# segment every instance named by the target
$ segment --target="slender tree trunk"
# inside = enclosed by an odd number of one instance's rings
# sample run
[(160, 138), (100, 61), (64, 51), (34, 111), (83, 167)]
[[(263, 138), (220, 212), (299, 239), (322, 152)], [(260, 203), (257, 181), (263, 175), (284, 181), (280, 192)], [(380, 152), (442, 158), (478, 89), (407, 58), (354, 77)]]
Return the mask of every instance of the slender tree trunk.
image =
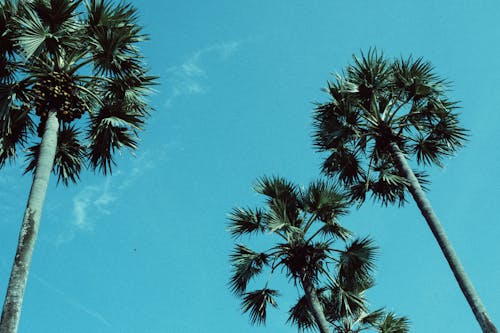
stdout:
[(316, 322), (321, 333), (330, 333), (330, 325), (326, 319), (325, 314), (324, 316), (323, 308), (321, 304), (317, 295), (317, 292), (311, 281), (307, 277), (302, 277), (301, 281), (310, 310), (312, 313)]
[(392, 142), (390, 145), (391, 152), (397, 167), (402, 176), (408, 181), (408, 188), (438, 243), (455, 277), (481, 328), (484, 333), (498, 333), (476, 291), (466, 273), (439, 220), (432, 208), (414, 173), (403, 154), (396, 143)]
[(24, 294), (26, 286), (30, 265), (41, 218), (43, 205), (54, 161), (57, 146), (58, 122), (55, 112), (49, 112), (42, 139), (36, 168), (19, 236), (17, 249), (10, 277), (2, 313), (0, 324), (0, 333), (17, 333)]

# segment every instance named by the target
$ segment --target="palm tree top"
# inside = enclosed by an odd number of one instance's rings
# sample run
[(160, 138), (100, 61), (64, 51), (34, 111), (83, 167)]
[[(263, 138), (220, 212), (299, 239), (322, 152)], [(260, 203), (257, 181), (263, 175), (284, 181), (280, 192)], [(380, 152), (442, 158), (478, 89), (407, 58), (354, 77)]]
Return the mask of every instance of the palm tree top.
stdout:
[[(390, 143), (394, 141), (406, 156), (415, 158), (417, 164), (424, 166), (434, 164), (442, 167), (442, 159), (455, 153), (467, 140), (467, 131), (460, 126), (457, 113), (458, 103), (449, 99), (446, 94), (449, 83), (438, 76), (429, 62), (411, 57), (390, 60), (373, 48), (366, 52), (358, 56), (353, 56), (353, 63), (329, 82), (326, 91), (331, 99), (327, 102), (317, 104), (314, 114), (314, 142), (317, 150), (329, 153), (323, 164), (323, 173), (337, 178), (351, 189), (351, 198), (359, 202), (365, 201), (366, 192), (371, 192), (373, 197), (380, 200), (385, 204), (394, 203), (402, 204), (405, 200), (405, 181), (397, 172), (389, 152)], [(425, 183), (425, 173), (417, 172), (417, 178)]]
[(27, 165), (26, 172), (35, 170), (39, 144), (32, 144), (42, 132), (49, 112), (56, 112), (60, 125), (54, 171), (64, 184), (77, 181), (81, 169), (86, 165), (105, 174), (112, 171), (114, 153), (124, 148), (135, 149), (138, 143), (137, 135), (151, 109), (145, 98), (157, 78), (149, 75), (138, 45), (147, 39), (138, 22), (137, 10), (129, 3), (100, 0), (79, 1), (63, 0), (5, 0), (0, 5), (0, 165), (15, 159), (20, 150), (27, 150)]
[[(303, 284), (305, 280), (319, 286), (318, 295), (324, 307), (326, 316), (330, 323), (338, 325), (349, 318), (351, 324), (357, 327), (369, 324), (369, 317), (379, 324), (382, 320), (383, 311), (368, 312), (364, 291), (373, 286), (374, 259), (376, 255), (376, 247), (370, 238), (351, 239), (352, 233), (339, 223), (338, 218), (348, 212), (349, 205), (346, 195), (337, 184), (331, 181), (319, 180), (312, 182), (306, 187), (300, 187), (282, 177), (259, 177), (254, 186), (254, 190), (263, 196), (265, 205), (261, 208), (234, 208), (230, 214), (228, 230), (235, 239), (247, 238), (267, 234), (274, 235), (276, 240), (273, 246), (264, 251), (254, 251), (245, 244), (237, 243), (230, 259), (233, 269), (229, 284), (233, 293), (242, 299), (241, 307), (243, 312), (249, 312), (251, 323), (264, 324), (267, 316), (267, 306), (277, 307), (278, 291), (269, 287), (271, 280), (275, 273), (281, 272), (295, 284)], [(290, 308), (288, 322), (296, 325), (300, 329), (307, 329), (315, 327), (313, 316), (309, 310), (305, 296), (300, 296), (295, 305)], [(259, 282), (265, 283), (263, 288), (249, 291), (249, 286)], [(341, 250), (335, 246), (340, 241), (345, 244)], [(265, 272), (269, 272), (269, 279), (265, 279)]]

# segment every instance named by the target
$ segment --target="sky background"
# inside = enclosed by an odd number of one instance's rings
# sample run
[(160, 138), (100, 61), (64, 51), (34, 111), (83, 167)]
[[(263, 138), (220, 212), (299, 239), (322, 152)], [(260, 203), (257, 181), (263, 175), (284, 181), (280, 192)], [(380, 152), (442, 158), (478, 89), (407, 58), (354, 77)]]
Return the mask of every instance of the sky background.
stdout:
[[(298, 295), (296, 289), (278, 274), (270, 286), (281, 291), (278, 310), (270, 310), (266, 327), (253, 327), (239, 309), (239, 300), (228, 291), (227, 283), (230, 273), (228, 258), (234, 244), (227, 232), (227, 213), (235, 206), (259, 206), (263, 201), (250, 189), (257, 176), (278, 174), (304, 186), (318, 177), (322, 156), (314, 151), (311, 138), (311, 112), (315, 102), (328, 100), (321, 88), (350, 62), (352, 54), (375, 46), (389, 57), (413, 55), (431, 61), (438, 74), (454, 82), (449, 96), (461, 101), (462, 124), (470, 130), (470, 143), (441, 169), (431, 169), (430, 199), (495, 324), (500, 325), (500, 261), (498, 256), (500, 177), (499, 122), (500, 54), (499, 1), (430, 1), (382, 0), (324, 1), (203, 0), (165, 1), (140, 0), (131, 2), (138, 7), (142, 23), (151, 40), (141, 46), (153, 74), (160, 76), (157, 92), (149, 99), (155, 109), (142, 136), (141, 147), (134, 156), (124, 152), (111, 178), (84, 172), (80, 183), (69, 188), (57, 186), (55, 176), (50, 185), (24, 302), (19, 333), (71, 333), (252, 332), (294, 333), (298, 329), (285, 323), (288, 308)], [(402, 209), (384, 208), (368, 201), (361, 210), (354, 210), (340, 222), (360, 236), (371, 235), (380, 247), (375, 286), (368, 296), (373, 309), (383, 306), (411, 319), (413, 332), (481, 332), (433, 237), (412, 201)], [(16, 164), (0, 170), (0, 295), (4, 296), (31, 179), (22, 175), (23, 157)]]

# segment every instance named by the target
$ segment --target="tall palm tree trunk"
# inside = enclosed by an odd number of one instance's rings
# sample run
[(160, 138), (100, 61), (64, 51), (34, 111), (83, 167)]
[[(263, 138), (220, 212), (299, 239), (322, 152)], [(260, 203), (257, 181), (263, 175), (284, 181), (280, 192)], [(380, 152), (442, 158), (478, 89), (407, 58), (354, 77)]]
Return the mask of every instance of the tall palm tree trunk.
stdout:
[(498, 333), (476, 291), (466, 273), (439, 220), (432, 208), (413, 171), (409, 165), (404, 155), (395, 142), (391, 142), (390, 147), (393, 158), (400, 173), (408, 182), (408, 188), (438, 243), (455, 277), (481, 328), (484, 333)]
[(312, 313), (316, 323), (321, 333), (330, 333), (330, 325), (326, 319), (325, 314), (324, 316), (323, 308), (318, 298), (316, 290), (313, 285), (311, 281), (306, 277), (302, 277), (301, 281), (309, 307), (309, 308)]
[(30, 265), (41, 218), (43, 205), (56, 152), (58, 130), (59, 124), (55, 112), (49, 112), (42, 139), (36, 168), (19, 236), (17, 249), (10, 277), (2, 313), (0, 324), (0, 333), (16, 333), (18, 329), (18, 325), (20, 317), (22, 304), (28, 276)]

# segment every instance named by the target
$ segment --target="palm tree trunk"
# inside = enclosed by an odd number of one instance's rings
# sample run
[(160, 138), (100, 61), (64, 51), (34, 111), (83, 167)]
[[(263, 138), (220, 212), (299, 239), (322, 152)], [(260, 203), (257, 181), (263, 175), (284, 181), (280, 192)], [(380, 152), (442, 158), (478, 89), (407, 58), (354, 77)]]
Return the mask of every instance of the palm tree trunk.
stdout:
[(477, 293), (466, 273), (439, 220), (432, 208), (414, 173), (403, 154), (396, 143), (392, 142), (390, 145), (392, 156), (398, 169), (401, 174), (408, 182), (408, 188), (438, 243), (455, 277), (481, 328), (483, 333), (497, 333), (498, 331), (490, 319), (488, 314)]
[(311, 311), (321, 333), (331, 333), (329, 327), (330, 325), (326, 319), (325, 314), (324, 316), (323, 308), (321, 304), (317, 295), (317, 292), (312, 283), (307, 277), (301, 277), (301, 281), (309, 307), (310, 311)]
[(0, 324), (0, 333), (16, 333), (18, 329), (18, 325), (20, 317), (22, 304), (28, 276), (30, 265), (41, 218), (43, 205), (54, 161), (57, 145), (58, 125), (58, 120), (55, 112), (49, 112), (42, 139), (38, 158), (31, 189), (20, 232), (17, 249), (10, 277), (2, 313)]

